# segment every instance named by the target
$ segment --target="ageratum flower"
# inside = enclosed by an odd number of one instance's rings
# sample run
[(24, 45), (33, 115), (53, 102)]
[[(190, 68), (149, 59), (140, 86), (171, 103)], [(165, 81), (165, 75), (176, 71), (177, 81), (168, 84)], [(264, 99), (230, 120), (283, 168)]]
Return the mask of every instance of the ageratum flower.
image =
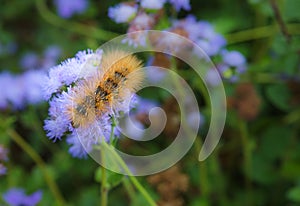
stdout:
[(5, 175), (7, 171), (7, 168), (4, 166), (3, 162), (4, 162), (8, 160), (8, 155), (7, 157), (8, 151), (4, 146), (0, 145), (0, 176)]
[(88, 1), (86, 0), (55, 0), (54, 2), (57, 8), (57, 11), (60, 16), (64, 18), (69, 18), (75, 14), (77, 13), (80, 14), (84, 12), (87, 9), (88, 5)]
[(236, 51), (231, 51), (223, 50), (221, 53), (221, 54), (223, 61), (223, 62), (218, 65), (217, 64), (218, 69), (223, 77), (223, 78), (227, 79), (232, 82), (235, 82), (239, 80), (241, 74), (245, 73), (247, 69), (246, 60), (246, 59), (240, 52)]
[(183, 9), (189, 11), (191, 9), (190, 2), (189, 0), (169, 0), (169, 2), (173, 5), (177, 12), (178, 11), (181, 9)]
[(0, 95), (0, 109), (12, 108), (13, 109), (20, 109), (24, 108), (28, 104), (35, 104), (39, 103), (43, 100), (42, 89), (41, 85), (45, 78), (45, 73), (42, 71), (34, 70), (30, 70), (18, 75), (14, 75), (8, 72), (0, 73), (0, 87), (5, 89), (1, 90)]
[[(81, 158), (86, 157), (87, 153), (91, 151), (95, 145), (101, 143), (101, 141), (110, 141), (111, 125), (111, 116), (117, 117), (122, 112), (129, 112), (131, 98), (143, 78), (141, 73), (137, 69), (141, 67), (141, 63), (137, 58), (122, 51), (109, 51), (105, 53), (101, 50), (94, 51), (88, 50), (77, 53), (75, 57), (69, 59), (61, 64), (50, 69), (48, 77), (44, 84), (45, 97), (49, 102), (49, 117), (45, 122), (44, 128), (49, 138), (54, 141), (59, 140), (67, 133), (67, 143), (71, 145), (69, 151), (72, 156)], [(117, 136), (117, 129), (114, 134)]]
[(164, 4), (165, 4), (166, 0), (140, 0), (140, 4), (142, 8), (149, 9), (153, 9), (157, 10), (163, 8)]
[(26, 195), (23, 189), (17, 188), (12, 188), (2, 195), (4, 201), (11, 206), (34, 206), (38, 204), (41, 201), (42, 197), (42, 193), (41, 191), (37, 191), (30, 195)]
[(108, 11), (108, 16), (117, 23), (122, 23), (129, 22), (137, 13), (137, 5), (133, 6), (126, 4), (122, 3), (112, 7), (110, 7)]

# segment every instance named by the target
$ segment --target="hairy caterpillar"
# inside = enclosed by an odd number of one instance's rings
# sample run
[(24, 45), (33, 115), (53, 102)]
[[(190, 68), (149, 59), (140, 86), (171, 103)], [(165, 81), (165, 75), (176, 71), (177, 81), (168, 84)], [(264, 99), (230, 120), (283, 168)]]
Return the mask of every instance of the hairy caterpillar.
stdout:
[(115, 111), (119, 111), (123, 102), (131, 98), (132, 93), (137, 90), (143, 79), (143, 73), (139, 70), (142, 66), (142, 62), (135, 56), (120, 50), (115, 50), (103, 54), (100, 69), (95, 75), (95, 76), (82, 81), (75, 88), (71, 96), (71, 101), (73, 101), (73, 107), (68, 109), (68, 112), (71, 116), (72, 123), (74, 127), (85, 127), (97, 119), (101, 119), (101, 116), (105, 114), (110, 114)]

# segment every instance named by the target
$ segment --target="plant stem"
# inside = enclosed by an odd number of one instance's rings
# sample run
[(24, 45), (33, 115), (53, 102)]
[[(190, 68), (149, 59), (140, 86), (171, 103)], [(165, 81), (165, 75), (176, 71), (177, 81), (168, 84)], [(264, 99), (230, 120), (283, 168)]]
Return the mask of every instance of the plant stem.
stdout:
[[(274, 36), (278, 31), (277, 25), (269, 25), (260, 27), (254, 28), (252, 28), (247, 30), (243, 30), (238, 32), (225, 35), (228, 44), (233, 44), (241, 42), (244, 42), (257, 39), (266, 38), (272, 36)], [(289, 32), (289, 35), (299, 35), (300, 33), (300, 24), (298, 23), (293, 23), (291, 24), (286, 24), (286, 27)]]
[(102, 175), (101, 188), (101, 206), (107, 206), (107, 205), (108, 189), (106, 185), (107, 184), (106, 169), (107, 168), (101, 167), (102, 171)]
[(128, 175), (128, 176), (132, 183), (136, 188), (144, 197), (151, 206), (156, 206), (156, 204), (154, 200), (152, 198), (144, 188), (138, 181), (135, 176), (131, 173), (126, 164), (123, 160), (116, 152), (112, 146), (107, 144), (104, 140), (102, 143), (102, 147), (103, 146), (110, 151), (113, 156), (114, 156), (117, 161), (125, 171)]
[(67, 204), (66, 203), (56, 183), (50, 173), (47, 171), (46, 164), (36, 151), (15, 131), (10, 129), (7, 132), (7, 133), (23, 150), (30, 156), (40, 169), (42, 172), (44, 176), (46, 182), (49, 188), (58, 204), (59, 205), (65, 206)]

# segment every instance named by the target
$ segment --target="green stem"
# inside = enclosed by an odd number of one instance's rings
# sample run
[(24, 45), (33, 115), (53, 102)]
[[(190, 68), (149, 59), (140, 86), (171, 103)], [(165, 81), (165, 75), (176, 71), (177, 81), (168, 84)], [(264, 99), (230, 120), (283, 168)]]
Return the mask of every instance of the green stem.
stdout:
[(101, 189), (101, 206), (105, 206), (107, 205), (108, 189), (106, 185), (107, 185), (106, 169), (104, 167), (100, 168), (102, 169), (102, 174)]
[(123, 184), (126, 189), (131, 200), (134, 200), (135, 198), (135, 193), (134, 189), (130, 183), (127, 177), (126, 177), (124, 178), (123, 179)]
[(10, 130), (7, 131), (8, 134), (33, 160), (35, 162), (42, 172), (44, 176), (46, 182), (49, 188), (58, 204), (63, 206), (67, 204), (66, 203), (56, 183), (53, 178), (47, 170), (46, 164), (36, 151), (15, 131), (10, 129)]
[[(279, 32), (278, 26), (276, 25), (267, 25), (269, 26), (264, 26), (241, 31), (234, 33), (225, 35), (228, 44), (233, 44), (257, 39), (269, 37)], [(300, 24), (298, 23), (294, 23), (292, 24), (288, 24), (286, 25), (287, 29), (288, 30), (290, 35), (299, 35), (300, 33)]]
[(252, 187), (251, 182), (249, 178), (249, 173), (251, 173), (252, 166), (251, 143), (250, 141), (249, 143), (248, 131), (246, 122), (240, 119), (239, 122), (239, 127), (240, 133), (242, 140), (243, 149), (244, 163), (244, 167), (245, 183), (248, 193), (249, 198), (248, 199), (248, 205), (252, 205), (251, 203), (252, 191)]
[[(210, 191), (208, 180), (209, 182), (209, 180), (207, 172), (207, 165), (206, 161), (203, 161), (199, 163), (199, 172), (200, 184), (201, 196), (205, 197), (204, 198), (204, 199), (208, 199)], [(201, 149), (202, 143), (201, 137), (198, 136), (195, 141), (195, 149), (196, 155), (197, 157)]]
[(116, 152), (112, 146), (107, 144), (104, 140), (101, 145), (105, 147), (105, 148), (109, 150), (117, 161), (125, 171), (128, 175), (128, 176), (132, 183), (137, 189), (144, 197), (151, 206), (156, 206), (156, 204), (154, 200), (152, 198), (144, 188), (138, 181), (134, 175), (133, 177), (133, 175), (129, 169), (126, 164), (123, 160)]
[(36, 7), (40, 15), (49, 23), (60, 28), (69, 30), (69, 31), (77, 33), (86, 36), (94, 38), (100, 40), (104, 40), (104, 41), (108, 40), (117, 36), (117, 34), (112, 32), (107, 31), (97, 28), (78, 23), (77, 22), (67, 21), (61, 18), (60, 18), (51, 12), (47, 7), (44, 0), (35, 0)]

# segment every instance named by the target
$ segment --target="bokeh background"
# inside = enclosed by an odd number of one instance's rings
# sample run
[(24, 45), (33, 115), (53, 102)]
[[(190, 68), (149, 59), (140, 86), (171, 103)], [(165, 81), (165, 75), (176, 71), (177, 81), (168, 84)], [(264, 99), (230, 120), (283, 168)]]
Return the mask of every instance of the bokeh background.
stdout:
[[(201, 79), (195, 79), (193, 73), (183, 64), (178, 62), (177, 71), (192, 87), (198, 99), (201, 113), (201, 123), (198, 137), (194, 145), (181, 161), (167, 171), (138, 179), (159, 205), (225, 206), (244, 205), (300, 205), (300, 57), (300, 0), (248, 0), (244, 1), (232, 0), (191, 0), (186, 3), (190, 8), (175, 9), (179, 1), (168, 1), (159, 9), (137, 7), (140, 12), (144, 12), (156, 21), (148, 27), (154, 29), (171, 31), (190, 38), (193, 29), (201, 33), (196, 42), (207, 49), (218, 48), (209, 55), (219, 70), (223, 80), (227, 98), (227, 120), (221, 140), (213, 154), (202, 163), (197, 160), (201, 145), (209, 124), (210, 110), (200, 87)], [(69, 152), (70, 145), (63, 140), (54, 142), (48, 139), (43, 128), (44, 122), (48, 115), (48, 104), (44, 99), (40, 86), (48, 69), (73, 56), (79, 51), (90, 48), (94, 50), (107, 41), (119, 35), (139, 28), (132, 17), (119, 24), (115, 14), (109, 14), (109, 10), (122, 2), (114, 0), (107, 1), (93, 0), (56, 0), (52, 1), (40, 0), (0, 0), (0, 175), (0, 205), (28, 205), (100, 205), (100, 166), (90, 158), (75, 158)], [(175, 136), (178, 126), (178, 107), (172, 98), (163, 91), (154, 92), (151, 89), (140, 94), (149, 101), (142, 105), (161, 105), (165, 110), (169, 119), (164, 131), (158, 139), (149, 143), (135, 143), (126, 139), (120, 140), (120, 148), (129, 153), (144, 155), (154, 153), (168, 146)], [(143, 196), (130, 185), (128, 178), (110, 172), (109, 177), (110, 188), (107, 205), (146, 205)], [(161, 54), (145, 54), (140, 57), (148, 65), (169, 66), (168, 58)], [(191, 31), (182, 31), (175, 25), (182, 24), (181, 29), (190, 23), (182, 19), (191, 18), (202, 25), (191, 24)], [(148, 125), (146, 110), (142, 110), (135, 118), (142, 125)], [(126, 17), (126, 13), (119, 13), (121, 19)], [(207, 77), (214, 85), (214, 77)], [(127, 4), (132, 5), (138, 4), (133, 1)]]

